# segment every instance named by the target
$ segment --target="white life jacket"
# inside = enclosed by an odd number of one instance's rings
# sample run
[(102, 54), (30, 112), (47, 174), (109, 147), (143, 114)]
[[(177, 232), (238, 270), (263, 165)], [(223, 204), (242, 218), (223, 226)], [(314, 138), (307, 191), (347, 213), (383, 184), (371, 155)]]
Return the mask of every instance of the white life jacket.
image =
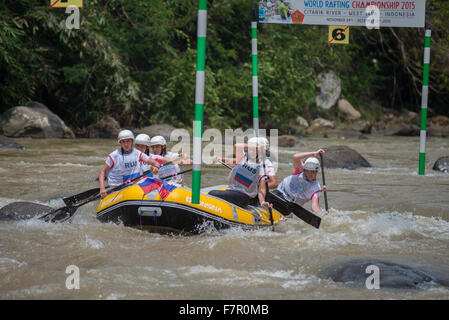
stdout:
[(108, 184), (114, 186), (120, 185), (128, 182), (132, 179), (139, 176), (141, 173), (141, 163), (148, 162), (149, 156), (133, 148), (131, 152), (127, 154), (123, 154), (121, 148), (119, 148), (109, 154), (107, 160), (106, 158), (106, 163), (110, 168), (107, 179), (108, 179)]
[(306, 179), (304, 172), (288, 176), (282, 180), (277, 189), (283, 193), (284, 197), (288, 200), (296, 203), (302, 206), (308, 201), (315, 195), (319, 197), (321, 192), (321, 188), (318, 180), (311, 182)]
[[(141, 162), (141, 174), (146, 171), (150, 170), (153, 166), (143, 162)], [(150, 153), (149, 156), (152, 159), (156, 160), (164, 158), (162, 156), (158, 156)], [(152, 177), (158, 177), (158, 176), (153, 174), (152, 171), (145, 176)], [(162, 164), (162, 161), (157, 161), (161, 164)]]
[[(163, 165), (159, 170), (158, 177), (162, 179), (163, 178), (167, 178), (163, 180), (166, 181), (170, 183), (171, 184), (177, 184), (182, 185), (183, 183), (183, 176), (181, 175), (177, 175), (181, 170), (178, 164), (169, 164), (167, 165)], [(170, 151), (166, 153), (165, 158), (168, 158), (173, 159), (180, 156), (179, 155), (178, 153), (174, 153)]]
[[(275, 176), (276, 174), (274, 166), (271, 160), (267, 158), (265, 158), (265, 165), (266, 175), (269, 176)], [(244, 160), (244, 161), (248, 161), (248, 154), (247, 152), (243, 153), (245, 154), (241, 161)], [(262, 167), (262, 171), (263, 173), (263, 169)]]
[(258, 163), (250, 162), (243, 158), (232, 170), (228, 177), (228, 190), (232, 190), (241, 192), (245, 194), (250, 198), (254, 198), (258, 195), (259, 181), (264, 177), (262, 173), (262, 164)]

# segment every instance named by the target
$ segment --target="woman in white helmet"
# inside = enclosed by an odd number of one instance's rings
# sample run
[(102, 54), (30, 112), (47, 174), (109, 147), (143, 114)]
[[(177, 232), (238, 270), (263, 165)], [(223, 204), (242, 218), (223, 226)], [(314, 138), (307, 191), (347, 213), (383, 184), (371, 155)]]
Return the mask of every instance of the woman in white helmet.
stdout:
[[(151, 154), (150, 153), (150, 141), (151, 141), (150, 137), (146, 134), (140, 134), (136, 136), (134, 144), (136, 149), (146, 154), (157, 161), (161, 164), (165, 162), (158, 158), (160, 158), (161, 157), (156, 157)], [(152, 169), (152, 166), (147, 164), (148, 163), (141, 163), (141, 173)], [(152, 177), (156, 176), (152, 173), (151, 173), (146, 176), (150, 177)]]
[[(268, 140), (264, 137), (253, 137), (248, 140), (248, 143), (238, 143), (234, 145), (234, 152), (237, 156), (234, 158), (221, 158), (221, 162), (236, 164), (243, 160), (247, 160), (249, 152), (257, 154), (256, 159), (258, 162), (262, 162), (262, 158), (264, 158), (266, 174), (268, 178), (268, 189), (275, 189), (278, 185), (275, 169), (273, 164), (269, 158), (269, 144)], [(249, 146), (254, 146), (257, 148), (249, 148)]]
[(121, 130), (118, 135), (118, 141), (121, 147), (109, 154), (104, 165), (99, 174), (100, 194), (104, 198), (107, 194), (104, 183), (104, 178), (107, 173), (108, 184), (111, 186), (117, 186), (128, 182), (132, 179), (139, 176), (141, 173), (141, 163), (145, 163), (154, 167), (155, 167), (155, 173), (160, 166), (158, 162), (151, 158), (146, 154), (138, 150), (133, 147), (134, 139), (134, 134), (129, 130)]
[[(180, 158), (178, 162), (180, 164), (184, 164), (191, 165), (194, 161), (187, 159), (187, 155), (183, 154), (174, 153), (167, 150), (166, 141), (164, 137), (160, 136), (154, 136), (151, 140), (150, 144), (152, 151), (152, 155), (156, 160), (164, 158), (164, 162), (169, 161)], [(178, 164), (171, 164), (162, 166), (158, 174), (158, 178), (165, 178), (164, 180), (172, 184), (183, 185), (183, 175), (178, 174), (181, 170)], [(171, 178), (166, 178), (168, 177), (173, 177)]]
[(149, 151), (150, 147), (150, 141), (151, 141), (150, 137), (146, 134), (143, 133), (136, 136), (135, 141), (135, 148), (140, 151), (146, 153), (148, 156), (150, 153)]
[[(317, 179), (317, 174), (320, 167), (320, 162), (316, 157), (325, 153), (323, 149), (320, 149), (314, 152), (308, 152), (296, 153), (293, 157), (293, 165), (295, 170), (293, 174), (283, 179), (276, 190), (273, 190), (272, 193), (286, 200), (297, 203), (299, 205), (303, 206), (308, 201), (312, 201), (311, 206), (313, 212), (321, 212), (319, 204), (319, 199), (321, 191), (320, 185)], [(275, 208), (277, 208), (277, 203), (272, 199)], [(301, 160), (306, 159), (304, 163)]]
[(260, 145), (257, 140), (250, 140), (248, 144), (248, 152), (246, 155), (238, 157), (239, 161), (229, 174), (228, 179), (228, 186), (226, 190), (214, 190), (208, 193), (245, 208), (247, 205), (259, 203), (266, 208), (273, 207), (270, 203), (266, 201), (266, 196), (267, 192), (265, 180), (267, 176), (265, 174), (266, 169), (263, 168), (263, 163), (259, 156)]

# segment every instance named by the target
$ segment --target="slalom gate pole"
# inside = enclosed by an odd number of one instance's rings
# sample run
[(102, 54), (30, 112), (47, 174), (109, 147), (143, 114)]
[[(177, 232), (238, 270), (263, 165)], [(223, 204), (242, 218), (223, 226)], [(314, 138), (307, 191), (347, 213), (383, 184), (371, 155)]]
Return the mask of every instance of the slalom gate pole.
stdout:
[(205, 85), (206, 45), (207, 23), (207, 0), (199, 0), (198, 5), (197, 36), (197, 62), (196, 79), (195, 102), (195, 116), (193, 126), (193, 162), (192, 185), (192, 204), (199, 204), (201, 183), (202, 143), (203, 117), (204, 107)]

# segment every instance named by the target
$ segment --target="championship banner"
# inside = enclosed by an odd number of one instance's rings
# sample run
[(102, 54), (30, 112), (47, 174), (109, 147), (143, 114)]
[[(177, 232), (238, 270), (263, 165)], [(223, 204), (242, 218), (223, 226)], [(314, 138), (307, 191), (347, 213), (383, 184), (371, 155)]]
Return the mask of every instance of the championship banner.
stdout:
[[(375, 24), (380, 27), (406, 27), (423, 28), (425, 25), (425, 0), (409, 0), (399, 1), (395, 0), (373, 1), (348, 0), (259, 0), (259, 23), (266, 23), (325, 25), (368, 26)], [(371, 22), (376, 19), (375, 23)]]

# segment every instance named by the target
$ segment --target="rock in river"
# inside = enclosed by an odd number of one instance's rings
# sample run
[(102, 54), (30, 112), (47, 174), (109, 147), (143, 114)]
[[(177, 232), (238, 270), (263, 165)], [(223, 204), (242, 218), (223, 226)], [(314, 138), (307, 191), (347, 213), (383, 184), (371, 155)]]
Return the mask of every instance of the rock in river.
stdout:
[(421, 270), (415, 267), (378, 259), (371, 259), (356, 259), (336, 264), (326, 268), (321, 276), (326, 279), (330, 279), (338, 283), (343, 283), (348, 286), (353, 287), (365, 287), (368, 277), (374, 274), (373, 269), (368, 269), (369, 266), (374, 266), (378, 268), (379, 282), (380, 289), (384, 288), (403, 289), (419, 289), (424, 284), (435, 284), (447, 287), (449, 286), (449, 279), (445, 276), (428, 271)]
[(333, 146), (326, 148), (324, 148), (325, 152), (324, 157), (324, 167), (335, 168), (356, 169), (360, 167), (371, 167), (370, 163), (362, 156), (356, 151), (346, 146)]
[(51, 207), (39, 204), (28, 202), (14, 202), (0, 208), (0, 220), (23, 220), (32, 218), (36, 216), (40, 216), (53, 210)]
[(433, 167), (433, 170), (440, 171), (445, 173), (449, 173), (449, 156), (445, 156), (447, 157), (440, 157), (435, 163)]

